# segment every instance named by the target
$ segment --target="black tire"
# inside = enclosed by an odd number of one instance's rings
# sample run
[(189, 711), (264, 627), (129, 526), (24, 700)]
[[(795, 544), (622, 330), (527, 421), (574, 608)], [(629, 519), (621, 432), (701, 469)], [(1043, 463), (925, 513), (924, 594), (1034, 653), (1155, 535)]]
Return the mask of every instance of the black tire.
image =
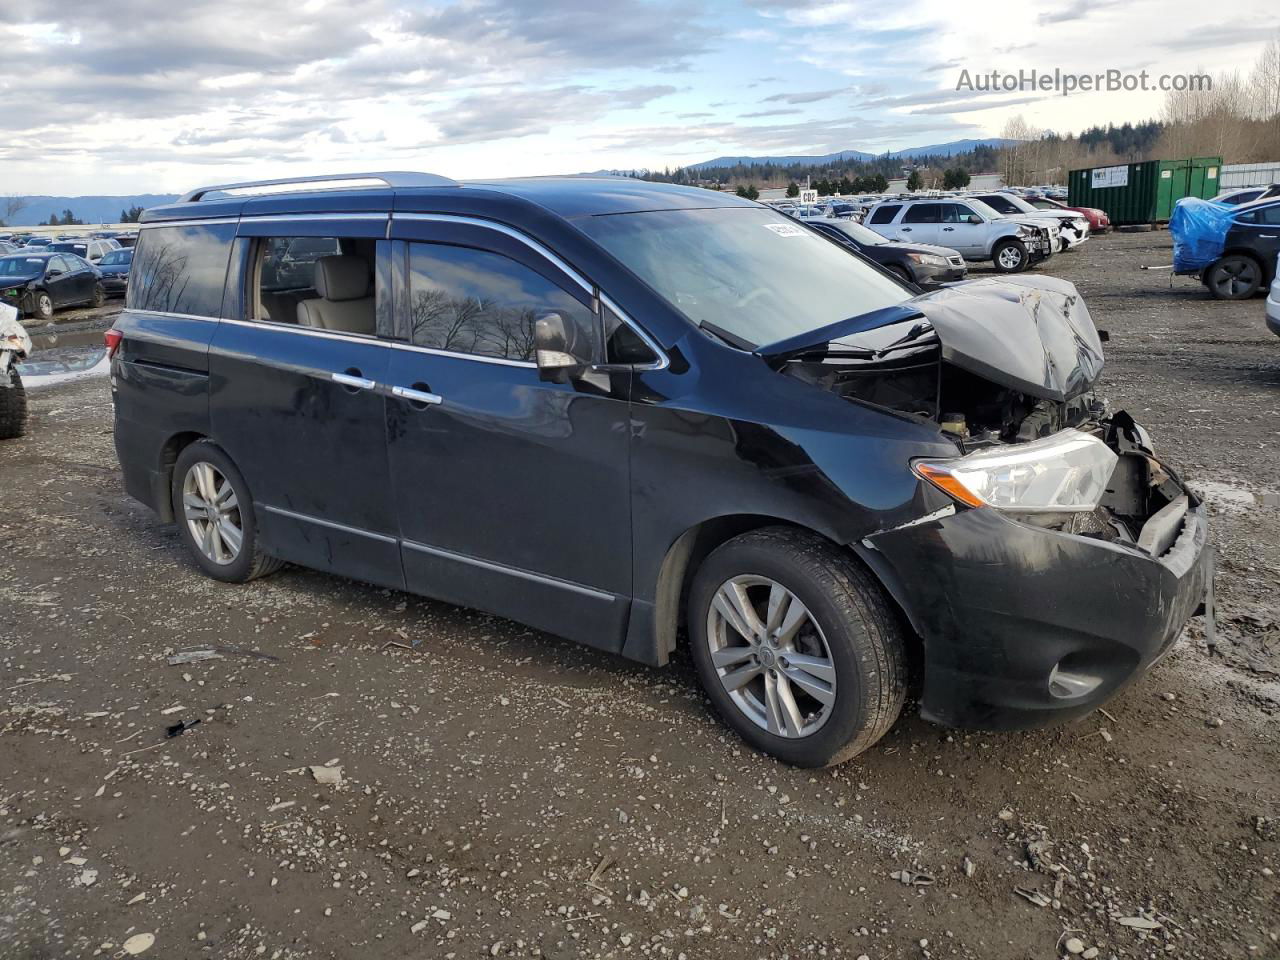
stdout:
[[(6, 374), (11, 379), (8, 386), (0, 385), (0, 440), (18, 438), (25, 434), (28, 415), (27, 396), (20, 376), (15, 369)], [(4, 377), (5, 373), (0, 373), (0, 377)]]
[(1256, 295), (1263, 284), (1264, 272), (1261, 264), (1251, 257), (1235, 254), (1223, 257), (1212, 265), (1205, 273), (1204, 282), (1216, 300), (1242, 300), (1249, 299)]
[[(274, 572), (283, 566), (283, 561), (263, 553), (257, 541), (256, 516), (250, 492), (244, 478), (229, 457), (212, 441), (200, 440), (185, 447), (176, 460), (171, 481), (171, 494), (174, 513), (180, 536), (197, 565), (207, 576), (224, 582), (243, 583)], [(220, 563), (207, 556), (197, 542), (185, 515), (183, 496), (184, 483), (192, 467), (202, 462), (213, 466), (231, 486), (237, 502), (236, 512), (242, 538), (238, 552), (230, 562)]]
[(48, 293), (44, 291), (36, 291), (29, 296), (30, 314), (40, 320), (47, 322), (53, 320), (54, 310), (52, 300)]
[[(786, 527), (771, 527), (747, 533), (726, 543), (705, 559), (694, 577), (688, 607), (688, 629), (694, 662), (704, 690), (726, 723), (753, 747), (797, 767), (821, 767), (839, 763), (869, 748), (889, 730), (901, 712), (907, 686), (906, 638), (899, 618), (880, 584), (853, 558), (817, 534)], [(787, 737), (773, 734), (746, 715), (726, 690), (712, 660), (708, 623), (717, 591), (732, 578), (746, 575), (767, 578), (784, 587), (803, 603), (826, 642), (834, 672), (834, 699), (823, 722), (809, 735)]]
[(996, 272), (1007, 274), (1023, 272), (1029, 265), (1030, 259), (1026, 245), (1020, 240), (1008, 238), (999, 242), (993, 250), (992, 259)]
[(100, 308), (106, 303), (107, 295), (104, 286), (99, 282), (95, 284), (93, 296), (90, 305), (95, 308)]

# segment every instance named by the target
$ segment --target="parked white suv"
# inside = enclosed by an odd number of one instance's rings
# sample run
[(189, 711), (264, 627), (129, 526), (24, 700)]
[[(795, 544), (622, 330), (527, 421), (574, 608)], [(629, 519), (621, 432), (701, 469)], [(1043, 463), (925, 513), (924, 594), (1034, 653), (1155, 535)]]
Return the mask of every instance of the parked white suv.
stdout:
[(1278, 257), (1276, 266), (1275, 277), (1272, 282), (1266, 304), (1266, 323), (1270, 330), (1280, 337), (1280, 257)]
[(999, 273), (1017, 273), (1050, 256), (1059, 247), (1060, 238), (1057, 224), (1043, 219), (1005, 217), (978, 199), (942, 198), (908, 199), (883, 200), (870, 209), (863, 223), (891, 241), (934, 244), (955, 249), (968, 261), (991, 261)]
[(1036, 207), (1024, 198), (1007, 192), (996, 192), (981, 194), (972, 194), (972, 198), (980, 200), (998, 212), (1014, 218), (1027, 218), (1056, 221), (1060, 231), (1060, 241), (1058, 249), (1062, 251), (1078, 246), (1088, 238), (1090, 230), (1089, 222), (1081, 213), (1069, 210), (1053, 210)]

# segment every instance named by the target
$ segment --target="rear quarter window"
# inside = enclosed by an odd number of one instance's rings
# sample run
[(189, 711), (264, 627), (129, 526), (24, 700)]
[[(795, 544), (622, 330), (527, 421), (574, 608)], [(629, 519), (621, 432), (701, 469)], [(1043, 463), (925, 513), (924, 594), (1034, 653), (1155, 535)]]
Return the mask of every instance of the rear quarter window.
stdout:
[(892, 222), (894, 218), (901, 206), (900, 204), (891, 204), (878, 207), (873, 213), (869, 222), (876, 224), (884, 224)]
[(214, 318), (219, 317), (232, 242), (237, 228), (234, 223), (153, 227), (141, 231), (133, 257), (127, 304), (129, 309), (182, 314)]

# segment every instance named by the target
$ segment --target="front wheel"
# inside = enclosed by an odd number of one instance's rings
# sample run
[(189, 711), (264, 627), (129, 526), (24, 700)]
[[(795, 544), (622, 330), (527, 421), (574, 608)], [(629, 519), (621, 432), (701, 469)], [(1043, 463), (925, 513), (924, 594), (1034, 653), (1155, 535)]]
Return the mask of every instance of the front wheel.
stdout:
[(245, 481), (233, 462), (218, 446), (206, 440), (190, 444), (177, 456), (172, 479), (172, 501), (181, 536), (196, 563), (207, 576), (227, 582), (243, 583), (275, 571), (283, 562), (263, 554), (258, 543), (255, 510)]
[(52, 300), (49, 294), (44, 291), (38, 291), (32, 295), (30, 301), (32, 314), (37, 318), (43, 321), (51, 321), (54, 315), (54, 308)]
[(850, 556), (815, 534), (782, 526), (750, 532), (726, 543), (709, 556), (695, 575), (689, 605), (689, 636), (700, 681), (720, 715), (749, 744), (790, 764), (818, 768), (841, 762), (869, 748), (885, 734), (899, 716), (906, 692), (906, 642), (902, 627), (880, 585)]
[(1223, 300), (1239, 300), (1248, 299), (1256, 295), (1263, 281), (1262, 268), (1256, 261), (1249, 257), (1238, 255), (1230, 255), (1219, 260), (1210, 267), (1205, 276), (1205, 282), (1215, 298)]
[(98, 308), (103, 306), (107, 298), (106, 292), (103, 284), (99, 282), (95, 284), (93, 295), (91, 302), (91, 307)]
[(28, 411), (27, 399), (24, 386), (20, 376), (15, 369), (6, 374), (0, 371), (0, 379), (6, 376), (10, 379), (8, 385), (0, 384), (0, 440), (17, 438), (25, 435)]
[(1019, 273), (1026, 269), (1029, 261), (1028, 252), (1025, 244), (1018, 240), (1006, 239), (998, 244), (993, 252), (993, 262), (996, 270), (1001, 273)]

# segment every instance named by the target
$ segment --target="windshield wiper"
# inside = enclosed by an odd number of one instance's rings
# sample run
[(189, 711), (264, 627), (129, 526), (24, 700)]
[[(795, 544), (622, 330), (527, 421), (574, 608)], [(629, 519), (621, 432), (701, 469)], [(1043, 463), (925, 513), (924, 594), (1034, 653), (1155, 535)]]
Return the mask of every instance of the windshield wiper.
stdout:
[(699, 322), (699, 327), (709, 332), (732, 347), (749, 352), (754, 350), (756, 345), (709, 321), (704, 320)]

